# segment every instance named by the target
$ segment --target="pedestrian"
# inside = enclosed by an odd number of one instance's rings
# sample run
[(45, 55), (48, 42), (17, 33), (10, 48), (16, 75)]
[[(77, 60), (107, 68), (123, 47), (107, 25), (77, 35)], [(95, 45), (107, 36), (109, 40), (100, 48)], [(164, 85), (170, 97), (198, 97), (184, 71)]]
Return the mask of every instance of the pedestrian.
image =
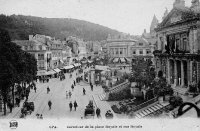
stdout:
[(74, 86), (76, 86), (76, 82), (74, 80)]
[(96, 114), (99, 119), (100, 116), (100, 112), (101, 112), (99, 108), (96, 109)]
[(91, 83), (91, 91), (93, 91), (93, 85)]
[(71, 101), (69, 104), (70, 111), (72, 111), (72, 107), (73, 105)]
[(35, 94), (37, 89), (36, 86), (34, 86)]
[(69, 92), (69, 97), (70, 99), (72, 94), (70, 90)]
[(50, 89), (48, 85), (47, 90), (47, 95), (50, 91)]
[(20, 99), (19, 98), (15, 98), (17, 106), (20, 107)]
[(74, 88), (74, 85), (73, 84), (71, 86), (73, 92)]
[(10, 110), (10, 113), (12, 113), (13, 104), (10, 102), (8, 102), (8, 106)]
[(87, 94), (86, 93), (86, 91), (84, 87), (83, 89), (83, 95)]
[(74, 101), (74, 108), (76, 112), (76, 109), (78, 106), (76, 101)]
[(51, 109), (52, 103), (50, 100), (48, 101), (49, 111)]

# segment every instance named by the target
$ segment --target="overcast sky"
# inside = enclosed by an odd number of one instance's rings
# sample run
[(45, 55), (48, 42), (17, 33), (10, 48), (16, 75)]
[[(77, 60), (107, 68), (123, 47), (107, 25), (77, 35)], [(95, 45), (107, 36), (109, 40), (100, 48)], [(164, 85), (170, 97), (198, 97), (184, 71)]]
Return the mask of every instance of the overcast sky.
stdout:
[[(166, 7), (170, 11), (175, 0), (0, 0), (0, 14), (12, 15), (13, 14), (29, 15), (42, 17), (57, 18), (72, 18), (84, 20), (88, 21), (109, 27), (113, 29), (117, 29), (119, 31), (132, 34), (133, 35), (141, 35), (141, 34), (145, 28), (149, 31), (150, 24), (154, 15), (154, 13), (160, 22)], [(185, 0), (187, 6), (190, 6), (192, 0)]]

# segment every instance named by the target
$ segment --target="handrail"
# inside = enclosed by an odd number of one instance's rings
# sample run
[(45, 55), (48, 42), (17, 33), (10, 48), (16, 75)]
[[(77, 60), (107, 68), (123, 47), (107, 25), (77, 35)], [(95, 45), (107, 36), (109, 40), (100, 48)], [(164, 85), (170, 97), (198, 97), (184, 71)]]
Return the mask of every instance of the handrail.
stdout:
[(132, 108), (129, 112), (134, 111), (136, 111), (148, 106), (148, 105), (152, 104), (157, 101), (158, 101), (157, 98), (157, 97), (154, 98), (149, 100), (143, 103), (141, 103), (141, 104), (136, 106)]
[(114, 90), (122, 86), (123, 85), (129, 84), (129, 82), (124, 82), (116, 86), (111, 88), (110, 90), (109, 88), (109, 92)]

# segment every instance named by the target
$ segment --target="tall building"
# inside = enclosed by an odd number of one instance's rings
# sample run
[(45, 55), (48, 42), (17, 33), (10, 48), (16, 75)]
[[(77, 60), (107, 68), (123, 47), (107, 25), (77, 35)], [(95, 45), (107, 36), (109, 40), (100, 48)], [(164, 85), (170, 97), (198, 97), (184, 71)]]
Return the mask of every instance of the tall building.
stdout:
[(192, 0), (192, 7), (185, 7), (185, 0), (175, 0), (173, 8), (169, 13), (158, 26), (156, 30), (158, 37), (157, 36), (158, 44), (158, 49), (154, 53), (156, 60), (156, 68), (157, 72), (162, 71), (164, 75), (165, 75), (167, 79), (169, 84), (176, 86), (183, 87), (187, 87), (193, 83), (199, 83), (200, 79), (200, 11), (200, 7), (199, 0)]

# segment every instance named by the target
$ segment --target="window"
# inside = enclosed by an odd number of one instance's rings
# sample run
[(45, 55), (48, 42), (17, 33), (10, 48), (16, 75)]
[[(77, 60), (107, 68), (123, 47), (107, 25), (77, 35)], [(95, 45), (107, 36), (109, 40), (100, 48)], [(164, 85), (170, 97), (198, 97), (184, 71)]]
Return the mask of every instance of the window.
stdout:
[(176, 39), (176, 46), (178, 47), (175, 47), (179, 50), (181, 50), (180, 40), (178, 39)]
[(152, 51), (148, 49), (147, 51), (146, 49), (146, 54), (150, 54), (151, 52)]
[(38, 54), (38, 60), (44, 60), (44, 54)]
[(120, 49), (120, 54), (123, 54), (123, 49)]
[(143, 43), (139, 43), (139, 46), (143, 46)]
[(139, 54), (143, 54), (143, 50), (141, 50), (140, 49)]
[(183, 50), (185, 51), (189, 51), (189, 46), (188, 43), (189, 45), (187, 38), (183, 38)]
[(45, 69), (44, 66), (44, 62), (38, 62), (38, 69), (41, 70)]
[(133, 50), (133, 54), (136, 54), (136, 50)]
[(116, 54), (118, 54), (118, 49), (116, 49)]

